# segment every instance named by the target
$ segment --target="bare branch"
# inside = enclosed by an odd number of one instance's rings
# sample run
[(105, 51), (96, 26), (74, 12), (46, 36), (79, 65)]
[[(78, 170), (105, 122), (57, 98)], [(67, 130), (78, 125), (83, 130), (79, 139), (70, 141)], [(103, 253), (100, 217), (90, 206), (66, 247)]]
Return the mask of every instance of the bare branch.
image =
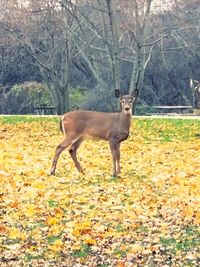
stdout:
[(36, 55), (32, 47), (27, 45), (28, 44), (23, 43), (19, 44), (21, 45), (21, 47), (25, 48), (28, 53), (33, 57), (40, 66), (49, 71), (50, 69), (51, 71), (51, 69), (50, 65), (40, 60)]
[(142, 47), (151, 46), (152, 46), (160, 42), (162, 40), (160, 39), (167, 38), (170, 34), (171, 33), (167, 33), (167, 34), (150, 43), (144, 44), (142, 44)]

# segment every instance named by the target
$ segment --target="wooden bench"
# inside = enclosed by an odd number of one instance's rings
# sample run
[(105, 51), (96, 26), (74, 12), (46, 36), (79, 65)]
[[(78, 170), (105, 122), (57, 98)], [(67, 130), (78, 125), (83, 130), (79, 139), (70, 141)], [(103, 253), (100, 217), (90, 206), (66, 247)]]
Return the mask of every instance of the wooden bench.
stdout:
[(169, 111), (176, 111), (180, 113), (184, 113), (182, 112), (188, 110), (193, 110), (193, 106), (152, 106), (153, 109), (157, 110), (157, 112), (158, 114), (162, 112), (166, 114), (168, 110)]
[(55, 107), (35, 107), (34, 110), (37, 115), (51, 115), (55, 114)]

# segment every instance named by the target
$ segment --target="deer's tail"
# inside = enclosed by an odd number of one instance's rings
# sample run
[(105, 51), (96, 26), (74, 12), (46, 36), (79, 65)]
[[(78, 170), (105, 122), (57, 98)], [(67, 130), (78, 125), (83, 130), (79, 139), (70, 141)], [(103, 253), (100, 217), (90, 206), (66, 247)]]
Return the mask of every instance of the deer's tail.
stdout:
[(63, 134), (64, 134), (64, 130), (63, 119), (63, 115), (60, 119), (60, 124), (59, 122), (60, 126), (60, 129)]
[(60, 119), (60, 124), (59, 122), (61, 132), (63, 133), (62, 123), (62, 119)]

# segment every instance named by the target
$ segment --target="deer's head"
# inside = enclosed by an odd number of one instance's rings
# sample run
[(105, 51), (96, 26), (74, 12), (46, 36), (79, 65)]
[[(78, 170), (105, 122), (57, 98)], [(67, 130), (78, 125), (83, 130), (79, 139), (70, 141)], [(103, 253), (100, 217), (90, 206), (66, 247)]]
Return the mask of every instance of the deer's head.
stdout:
[(196, 80), (194, 80), (190, 78), (190, 87), (192, 90), (193, 92), (197, 86), (200, 86), (200, 82)]
[(120, 90), (116, 89), (118, 90), (115, 90), (115, 96), (120, 99), (119, 100), (121, 105), (121, 109), (124, 114), (128, 115), (132, 114), (132, 111), (134, 104), (135, 103), (138, 96), (138, 91), (137, 89), (133, 91), (130, 95), (122, 95), (120, 91)]

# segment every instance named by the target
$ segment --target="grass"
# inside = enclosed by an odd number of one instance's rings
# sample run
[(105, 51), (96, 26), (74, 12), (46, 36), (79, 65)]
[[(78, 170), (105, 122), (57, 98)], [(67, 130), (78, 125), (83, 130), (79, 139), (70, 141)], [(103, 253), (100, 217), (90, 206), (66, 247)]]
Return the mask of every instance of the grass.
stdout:
[[(177, 119), (171, 118), (167, 119), (157, 118), (143, 119), (139, 119), (135, 118), (136, 122), (137, 128), (139, 128), (141, 131), (145, 140), (150, 142), (154, 141), (158, 141), (158, 139), (163, 142), (170, 142), (174, 140), (174, 139), (186, 141), (190, 140), (192, 138), (198, 138), (200, 133), (200, 120), (196, 119), (191, 119), (193, 120), (187, 119)], [(193, 131), (190, 131), (190, 129), (195, 129), (196, 134), (194, 137)]]
[[(187, 118), (187, 119), (168, 118), (170, 119), (163, 118), (146, 118), (138, 117), (133, 120), (137, 122), (137, 126), (141, 128), (142, 128), (148, 135), (149, 131), (155, 130), (161, 137), (163, 136), (167, 137), (174, 136), (178, 136), (179, 132), (179, 129), (188, 129), (188, 127), (191, 127), (195, 125), (199, 127), (200, 129), (200, 119), (193, 119), (191, 120)], [(0, 116), (0, 123), (5, 124), (13, 124), (22, 123), (27, 122), (25, 123), (38, 122), (58, 122), (59, 120), (59, 116), (46, 116), (26, 115), (10, 115), (6, 116)], [(166, 128), (170, 125), (169, 130)]]
[(200, 233), (197, 228), (197, 227), (192, 226), (188, 226), (183, 229), (179, 238), (175, 237), (177, 238), (170, 237), (170, 238), (161, 237), (160, 240), (164, 247), (169, 251), (174, 254), (176, 254), (178, 250), (179, 251), (197, 250), (200, 243)]
[(3, 124), (12, 124), (23, 123), (40, 122), (50, 122), (48, 121), (58, 122), (59, 120), (60, 119), (56, 116), (44, 116), (26, 115), (9, 115), (7, 116), (0, 116), (0, 123)]
[[(165, 143), (171, 142), (175, 140), (180, 141), (187, 141), (196, 139), (200, 139), (200, 120), (196, 119), (163, 118), (147, 118), (137, 117), (133, 119), (133, 136), (138, 130), (141, 134), (141, 138), (145, 140), (147, 144), (150, 143), (159, 141)], [(6, 116), (0, 116), (0, 124), (11, 124), (15, 125), (22, 123), (38, 123), (42, 125), (49, 122), (53, 123), (58, 124), (59, 120), (59, 116), (46, 116), (24, 115), (10, 115)], [(110, 182), (116, 182), (116, 178), (111, 176)]]
[(59, 130), (59, 116), (0, 116), (0, 145), (2, 153), (0, 153), (0, 197), (3, 215), (0, 219), (0, 232), (3, 237), (0, 249), (0, 262), (5, 266), (48, 266), (49, 261), (51, 266), (100, 266), (105, 267), (124, 266), (130, 266), (134, 263), (138, 266), (199, 266), (198, 246), (200, 242), (199, 225), (199, 177), (200, 119), (191, 119), (134, 118), (129, 139), (122, 143), (121, 154), (122, 174), (118, 177), (112, 177), (110, 152), (105, 142), (86, 141), (80, 148), (78, 156), (86, 171), (85, 176), (78, 174), (68, 153), (64, 152), (59, 161), (56, 176), (50, 176), (49, 172), (56, 145), (62, 140), (62, 135)]

